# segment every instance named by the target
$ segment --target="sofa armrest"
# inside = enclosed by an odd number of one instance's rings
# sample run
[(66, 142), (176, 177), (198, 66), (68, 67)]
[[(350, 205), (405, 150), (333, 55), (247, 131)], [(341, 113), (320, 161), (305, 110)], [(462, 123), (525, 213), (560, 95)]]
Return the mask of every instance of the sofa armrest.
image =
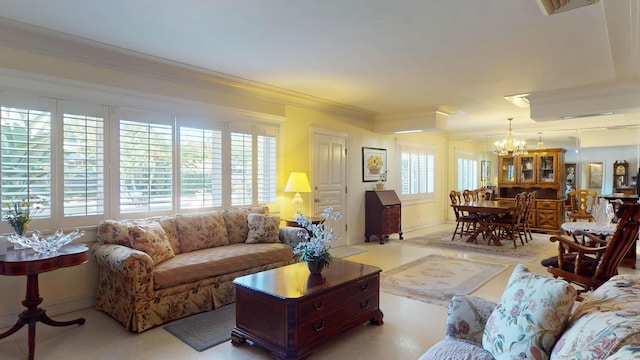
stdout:
[(491, 301), (477, 297), (468, 295), (462, 296), (453, 296), (448, 307), (447, 319), (446, 338), (467, 340), (476, 344), (481, 345), (485, 325), (488, 318), (497, 304)]
[(306, 230), (303, 228), (299, 227), (283, 226), (285, 227), (280, 227), (279, 236), (281, 242), (290, 246), (295, 247), (299, 242), (304, 241), (304, 237), (298, 234), (305, 234)]
[(91, 249), (93, 255), (100, 268), (101, 276), (101, 280), (103, 272), (110, 284), (100, 284), (99, 286), (108, 286), (124, 293), (123, 295), (133, 298), (150, 298), (153, 294), (153, 276), (154, 266), (153, 261), (149, 255), (141, 251), (130, 248), (122, 245), (112, 244), (94, 244)]

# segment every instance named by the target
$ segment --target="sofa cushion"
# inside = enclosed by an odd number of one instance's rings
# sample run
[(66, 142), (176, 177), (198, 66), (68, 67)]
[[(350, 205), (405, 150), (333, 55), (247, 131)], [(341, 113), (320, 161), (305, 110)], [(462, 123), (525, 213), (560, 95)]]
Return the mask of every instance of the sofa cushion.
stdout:
[(279, 216), (260, 214), (247, 214), (247, 220), (249, 231), (245, 242), (249, 244), (262, 243), (269, 243), (280, 242), (279, 237), (279, 226), (280, 220)]
[(523, 264), (517, 264), (508, 282), (500, 302), (489, 317), (484, 331), (482, 343), (484, 349), (488, 351), (497, 359), (513, 359), (516, 354), (519, 358), (534, 359), (548, 359), (552, 348), (557, 338), (564, 328), (577, 295), (575, 289), (565, 281), (555, 279), (530, 272)]
[(143, 251), (151, 257), (155, 265), (156, 265), (175, 256), (174, 252), (167, 236), (164, 230), (160, 224), (156, 222), (152, 222), (145, 225), (133, 225), (128, 228), (128, 232), (131, 243), (131, 247), (137, 250)]
[(224, 223), (224, 218), (221, 212), (210, 212), (206, 213), (202, 213), (179, 215), (176, 216), (176, 223), (178, 231), (181, 251), (182, 253), (207, 248), (228, 245), (227, 229)]
[(494, 358), (491, 354), (478, 345), (471, 342), (459, 339), (443, 339), (434, 345), (417, 360), (493, 360)]
[(229, 244), (238, 243), (242, 243), (246, 241), (247, 235), (249, 231), (247, 221), (247, 216), (249, 211), (245, 209), (239, 210), (229, 210), (223, 211), (224, 222), (226, 227), (227, 231), (228, 240)]
[(187, 253), (183, 253), (156, 266), (154, 270), (154, 285), (156, 289), (172, 287), (179, 284), (192, 282), (219, 275), (227, 274), (269, 264), (279, 263), (283, 265), (290, 263), (293, 255), (292, 248), (288, 245), (280, 243), (258, 244), (246, 244), (231, 244), (226, 246), (203, 249)]
[(574, 359), (578, 360), (591, 359), (601, 359), (614, 352), (620, 347), (627, 345), (640, 345), (640, 319), (638, 315), (640, 307), (640, 275), (616, 275), (597, 289), (576, 308), (568, 323), (568, 327), (557, 342), (553, 349), (552, 355), (554, 359), (563, 360)]
[(156, 222), (162, 226), (175, 254), (180, 253), (180, 249), (175, 219), (168, 216), (161, 216), (142, 219), (128, 220), (104, 220), (99, 223), (97, 229), (97, 242), (103, 244), (114, 244), (123, 245), (128, 247), (132, 247), (129, 235), (129, 227), (137, 225), (144, 225)]

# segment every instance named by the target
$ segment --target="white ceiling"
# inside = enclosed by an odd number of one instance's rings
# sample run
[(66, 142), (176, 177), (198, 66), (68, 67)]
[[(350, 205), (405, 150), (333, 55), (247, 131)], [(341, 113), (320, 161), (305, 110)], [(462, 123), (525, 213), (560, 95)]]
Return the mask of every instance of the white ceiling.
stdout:
[[(71, 0), (0, 1), (0, 17), (28, 24), (119, 48), (349, 105), (375, 112), (382, 118), (440, 110), (449, 114), (446, 123), (446, 131), (459, 136), (505, 134), (508, 117), (514, 117), (513, 128), (527, 135), (567, 128), (638, 124), (640, 118), (635, 107), (640, 108), (640, 47), (639, 34), (640, 0), (603, 0), (591, 5), (548, 16), (544, 15), (535, 0), (268, 0), (121, 0), (103, 1)], [(531, 120), (530, 109), (519, 107), (505, 100), (505, 95), (530, 94), (532, 109), (542, 111), (538, 121)], [(559, 116), (599, 112), (614, 106), (617, 115), (559, 121)]]

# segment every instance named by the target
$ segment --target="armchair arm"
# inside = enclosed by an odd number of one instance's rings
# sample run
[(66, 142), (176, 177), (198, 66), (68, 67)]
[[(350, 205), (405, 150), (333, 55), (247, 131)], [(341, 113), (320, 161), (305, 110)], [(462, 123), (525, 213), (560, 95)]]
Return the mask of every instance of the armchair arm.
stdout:
[(290, 246), (295, 247), (299, 242), (304, 241), (304, 237), (298, 234), (303, 234), (307, 231), (303, 228), (299, 227), (284, 226), (286, 227), (280, 227), (279, 236), (281, 242)]
[(491, 301), (477, 297), (468, 295), (461, 296), (453, 296), (448, 306), (447, 321), (446, 338), (459, 339), (470, 341), (479, 345), (482, 345), (482, 338), (486, 322), (493, 311), (497, 304)]
[[(581, 230), (576, 230), (573, 235), (580, 235), (584, 237), (582, 238), (586, 237), (591, 241), (595, 243), (606, 245), (607, 245), (608, 242), (600, 237), (594, 234)], [(582, 245), (584, 245), (584, 241), (583, 239)]]
[[(570, 251), (581, 252), (587, 253), (594, 254), (604, 251), (607, 247), (605, 242), (598, 238), (597, 242), (603, 244), (604, 242), (605, 246), (599, 246), (595, 247), (585, 246), (577, 242), (572, 238), (566, 236), (560, 235), (555, 235), (550, 237), (550, 241), (554, 242), (558, 241), (560, 248), (566, 249)], [(592, 234), (584, 233), (584, 235), (591, 236), (595, 236)], [(576, 232), (576, 234), (582, 234), (582, 232)]]
[[(119, 291), (124, 293), (124, 296), (132, 298), (150, 298), (153, 294), (153, 276), (154, 266), (153, 261), (150, 256), (143, 252), (122, 245), (112, 244), (106, 244), (104, 245), (95, 243), (91, 250), (93, 255), (100, 269), (100, 282), (99, 286), (108, 286)], [(103, 280), (109, 284), (102, 284)]]

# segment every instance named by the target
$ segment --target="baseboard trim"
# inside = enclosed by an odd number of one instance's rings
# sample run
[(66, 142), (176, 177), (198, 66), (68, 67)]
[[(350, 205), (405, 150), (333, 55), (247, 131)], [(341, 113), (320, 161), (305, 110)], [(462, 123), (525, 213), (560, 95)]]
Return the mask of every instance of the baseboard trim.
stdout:
[[(44, 302), (41, 307), (46, 310), (48, 316), (53, 317), (57, 315), (64, 314), (71, 312), (93, 307), (95, 302), (95, 296), (86, 296), (82, 296), (70, 298), (55, 302)], [(20, 313), (26, 309), (23, 307), (17, 307), (6, 313), (0, 313), (0, 328), (5, 328), (13, 326), (16, 322)]]

